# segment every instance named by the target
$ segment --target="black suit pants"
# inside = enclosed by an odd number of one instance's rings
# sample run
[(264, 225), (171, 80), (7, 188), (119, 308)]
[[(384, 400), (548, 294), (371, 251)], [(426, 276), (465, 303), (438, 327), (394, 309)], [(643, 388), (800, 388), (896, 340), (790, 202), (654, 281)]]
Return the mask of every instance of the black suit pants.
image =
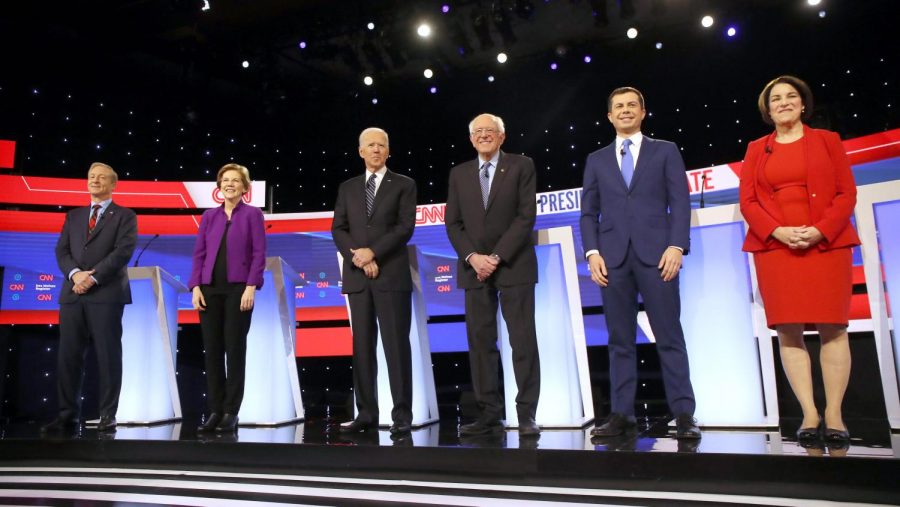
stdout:
[(465, 300), (466, 322), (471, 373), (476, 400), (482, 411), (482, 418), (501, 419), (504, 407), (503, 397), (499, 389), (499, 362), (497, 314), (498, 303), (509, 332), (509, 339), (512, 352), (513, 368), (517, 386), (516, 406), (519, 419), (535, 418), (540, 390), (540, 367), (535, 325), (535, 306), (534, 283), (498, 288), (487, 286), (475, 289), (466, 289)]
[(207, 286), (200, 286), (206, 302), (206, 310), (199, 312), (205, 355), (205, 363), (207, 383), (207, 403), (211, 413), (221, 413), (237, 414), (240, 409), (244, 392), (247, 338), (251, 323), (252, 311), (240, 311), (240, 302), (243, 289), (214, 290)]
[(125, 304), (117, 303), (90, 303), (79, 299), (75, 303), (60, 304), (60, 340), (58, 358), (58, 389), (60, 416), (72, 420), (81, 418), (81, 402), (86, 353), (89, 345), (93, 345), (97, 358), (99, 373), (99, 416), (115, 416), (118, 405), (122, 375), (122, 317)]
[(410, 341), (409, 336), (411, 320), (411, 293), (407, 291), (377, 291), (368, 286), (361, 292), (348, 294), (353, 340), (353, 368), (354, 388), (358, 413), (357, 420), (369, 423), (378, 423), (379, 411), (377, 399), (377, 337), (380, 328), (387, 367), (393, 404), (391, 416), (394, 423), (407, 424), (412, 421), (412, 374)]

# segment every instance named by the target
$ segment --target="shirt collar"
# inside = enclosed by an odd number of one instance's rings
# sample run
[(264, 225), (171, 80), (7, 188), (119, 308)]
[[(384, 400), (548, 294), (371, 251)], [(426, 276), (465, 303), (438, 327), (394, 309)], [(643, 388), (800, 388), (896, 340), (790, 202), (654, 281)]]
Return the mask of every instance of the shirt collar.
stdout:
[(617, 135), (616, 140), (616, 149), (621, 150), (622, 145), (625, 139), (630, 139), (634, 148), (639, 150), (642, 142), (643, 136), (640, 131), (626, 138)]
[(480, 156), (478, 157), (479, 169), (483, 166), (485, 162), (491, 162), (491, 168), (493, 169), (497, 168), (500, 154), (499, 149), (492, 157), (490, 160), (483, 160)]
[(386, 165), (377, 171), (373, 173), (367, 169), (365, 171), (365, 179), (367, 182), (371, 174), (376, 174), (376, 181), (380, 181), (385, 175), (387, 171)]
[(106, 211), (106, 210), (112, 202), (112, 198), (110, 198), (96, 203), (92, 201), (91, 200), (90, 205), (89, 205), (92, 209), (94, 205), (98, 204), (101, 206), (100, 213), (102, 213)]

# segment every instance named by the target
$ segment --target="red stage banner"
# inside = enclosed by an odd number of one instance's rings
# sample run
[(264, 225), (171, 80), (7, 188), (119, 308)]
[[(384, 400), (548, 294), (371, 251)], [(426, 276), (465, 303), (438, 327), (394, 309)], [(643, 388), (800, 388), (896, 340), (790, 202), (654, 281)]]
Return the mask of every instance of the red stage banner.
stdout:
[(16, 144), (15, 141), (7, 140), (0, 140), (0, 169), (11, 169), (14, 167), (15, 149)]

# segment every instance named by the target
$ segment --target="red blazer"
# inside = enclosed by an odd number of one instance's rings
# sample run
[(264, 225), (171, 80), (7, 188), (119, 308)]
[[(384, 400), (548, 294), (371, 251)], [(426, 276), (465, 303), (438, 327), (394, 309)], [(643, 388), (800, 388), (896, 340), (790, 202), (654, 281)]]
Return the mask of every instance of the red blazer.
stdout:
[[(815, 246), (823, 250), (859, 245), (859, 237), (849, 221), (856, 203), (856, 188), (848, 157), (837, 134), (826, 130), (814, 129), (804, 125), (804, 136), (801, 140), (804, 144), (808, 169), (807, 184), (811, 222), (826, 238)], [(798, 226), (804, 224), (786, 224), (774, 196), (774, 190), (762, 174), (769, 154), (766, 148), (776, 141), (773, 133), (749, 143), (741, 174), (739, 191), (741, 212), (750, 226), (743, 247), (743, 251), (752, 252), (788, 247), (770, 236), (777, 226)]]

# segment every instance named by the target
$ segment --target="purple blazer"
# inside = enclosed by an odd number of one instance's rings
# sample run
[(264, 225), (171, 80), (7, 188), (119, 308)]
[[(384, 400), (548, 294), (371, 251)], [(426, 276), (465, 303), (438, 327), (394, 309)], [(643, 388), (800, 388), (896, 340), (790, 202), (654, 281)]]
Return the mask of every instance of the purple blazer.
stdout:
[[(263, 273), (265, 266), (266, 239), (263, 214), (260, 209), (247, 205), (240, 201), (233, 211), (227, 246), (227, 274), (228, 282), (241, 282), (261, 288), (263, 284)], [(217, 253), (225, 230), (227, 216), (222, 206), (205, 211), (202, 216), (193, 254), (192, 270), (188, 285), (190, 290), (197, 286), (210, 284)]]

